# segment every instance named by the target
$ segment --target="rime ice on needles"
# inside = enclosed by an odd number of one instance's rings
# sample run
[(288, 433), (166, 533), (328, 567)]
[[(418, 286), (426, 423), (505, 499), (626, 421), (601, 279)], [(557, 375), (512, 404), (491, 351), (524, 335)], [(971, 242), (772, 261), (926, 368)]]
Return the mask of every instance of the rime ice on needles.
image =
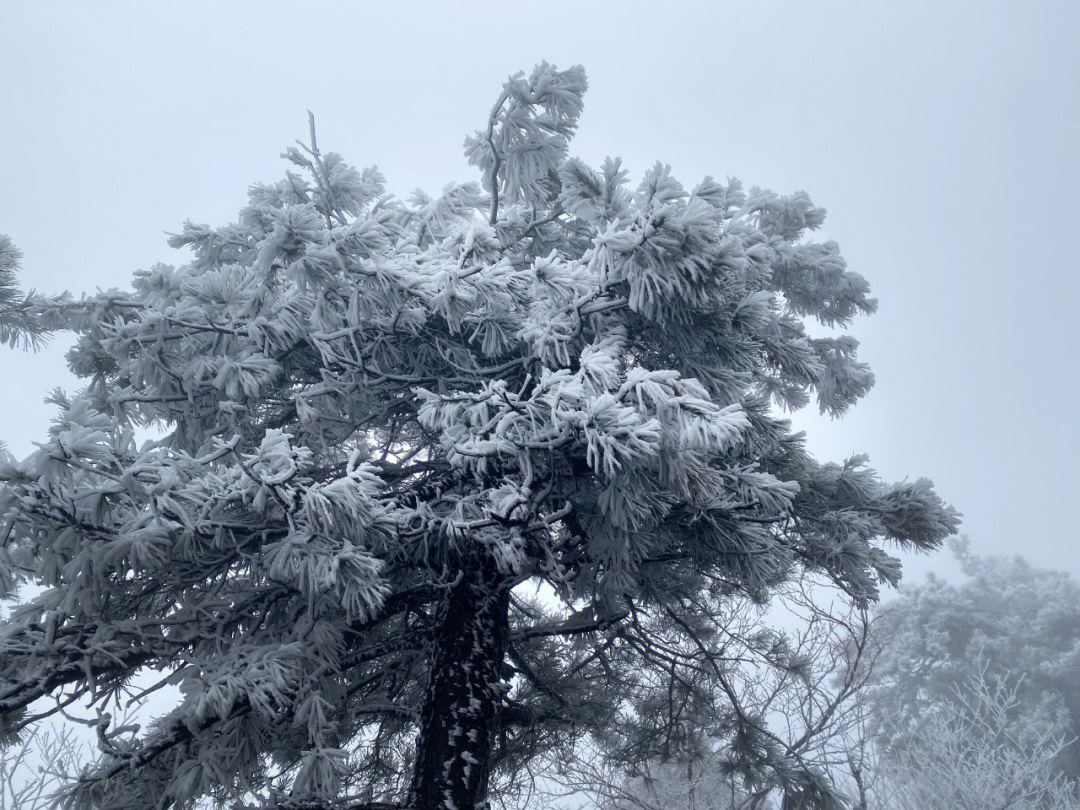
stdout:
[[(141, 736), (118, 736), (67, 795), (70, 807), (150, 808), (209, 796), (282, 805), (360, 797), (365, 801), (476, 804), (491, 785), (511, 784), (521, 764), (587, 734), (604, 734), (624, 757), (655, 754), (654, 726), (614, 720), (619, 707), (683, 693), (665, 685), (664, 637), (692, 661), (704, 642), (692, 635), (694, 605), (737, 590), (761, 599), (801, 568), (824, 572), (860, 601), (899, 576), (882, 540), (933, 549), (957, 522), (925, 481), (886, 486), (857, 457), (842, 465), (816, 463), (772, 405), (799, 407), (815, 395), (823, 411), (838, 415), (873, 383), (850, 337), (812, 339), (802, 317), (839, 327), (875, 307), (864, 279), (847, 269), (834, 246), (805, 240), (824, 215), (803, 193), (786, 197), (707, 179), (689, 192), (657, 163), (633, 192), (618, 159), (595, 169), (567, 155), (586, 87), (584, 71), (541, 65), (508, 81), (485, 126), (465, 146), (483, 179), (402, 201), (389, 196), (376, 169), (358, 171), (312, 142), (284, 153), (294, 167), (280, 183), (254, 186), (237, 222), (218, 228), (188, 222), (170, 243), (192, 249), (192, 262), (137, 272), (131, 290), (44, 299), (0, 298), (4, 338), (66, 329), (78, 335), (68, 363), (88, 384), (71, 400), (58, 393), (56, 424), (35, 453), (0, 467), (0, 575), (6, 592), (25, 579), (46, 586), (0, 629), (0, 717), (7, 735), (34, 721), (41, 698), (116, 700), (134, 673), (156, 669), (182, 687), (182, 701)], [(723, 714), (722, 701), (683, 701), (703, 728)], [(515, 586), (546, 582), (562, 606), (528, 601)], [(137, 444), (133, 428), (157, 425), (164, 438)], [(5, 241), (3, 273), (12, 270), (14, 253)]]
[(19, 344), (26, 346), (38, 346), (43, 342), (45, 335), (33, 316), (33, 306), (37, 299), (32, 295), (25, 295), (20, 292), (16, 284), (16, 276), (20, 260), (22, 255), (7, 236), (0, 234), (0, 343), (6, 343), (13, 347)]

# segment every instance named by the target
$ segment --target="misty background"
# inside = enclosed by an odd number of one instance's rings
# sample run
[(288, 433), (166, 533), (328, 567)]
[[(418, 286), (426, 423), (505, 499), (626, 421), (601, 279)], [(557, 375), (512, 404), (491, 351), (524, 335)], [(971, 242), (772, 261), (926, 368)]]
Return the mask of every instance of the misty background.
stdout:
[[(837, 460), (862, 450), (887, 481), (925, 474), (962, 514), (977, 554), (1022, 554), (1037, 565), (1080, 573), (1075, 520), (1080, 341), (1074, 309), (1080, 290), (1075, 244), (1080, 216), (1080, 6), (1074, 2), (733, 3), (470, 3), (467, 14), (458, 3), (273, 3), (57, 3), (0, 1), (0, 228), (24, 251), (23, 284), (49, 293), (129, 286), (132, 272), (158, 262), (183, 263), (187, 256), (164, 243), (187, 219), (219, 226), (235, 216), (252, 181), (277, 181), (287, 168), (279, 153), (307, 132), (307, 109), (316, 116), (320, 146), (359, 166), (378, 165), (396, 195), (480, 177), (462, 156), (461, 141), (483, 124), (504, 77), (541, 61), (585, 65), (591, 85), (572, 154), (596, 166), (609, 154), (622, 156), (634, 182), (657, 160), (672, 164), (674, 176), (690, 187), (708, 174), (788, 193), (802, 188), (830, 212), (820, 237), (838, 240), (849, 265), (869, 280), (881, 310), (852, 328), (879, 382), (839, 423), (807, 410), (794, 415), (817, 458)], [(58, 383), (73, 390), (59, 339), (39, 354), (0, 353), (0, 435), (19, 458), (43, 437), (55, 409), (41, 400)], [(906, 561), (908, 576), (958, 570), (948, 554)]]

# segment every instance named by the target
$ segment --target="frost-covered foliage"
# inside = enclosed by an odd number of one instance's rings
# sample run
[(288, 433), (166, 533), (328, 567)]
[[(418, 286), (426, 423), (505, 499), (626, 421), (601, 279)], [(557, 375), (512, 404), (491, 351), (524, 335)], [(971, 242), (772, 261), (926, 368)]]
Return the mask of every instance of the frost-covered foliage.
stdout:
[[(1080, 585), (1065, 572), (1035, 568), (1020, 558), (983, 558), (972, 554), (965, 540), (953, 546), (968, 578), (956, 584), (933, 577), (918, 586), (908, 588), (884, 605), (878, 632), (885, 648), (868, 694), (875, 714), (889, 722), (879, 724), (884, 743), (902, 747), (911, 735), (920, 733), (939, 705), (954, 700), (957, 689), (966, 689), (971, 680), (1007, 679), (1016, 696), (1009, 720), (1047, 729), (1067, 740), (1080, 738)], [(1073, 779), (1080, 780), (1080, 743), (1064, 747), (1055, 766)]]
[[(842, 463), (815, 462), (774, 406), (800, 407), (814, 397), (823, 412), (839, 415), (873, 383), (849, 336), (811, 337), (804, 317), (838, 328), (876, 307), (863, 278), (847, 269), (835, 245), (807, 239), (825, 214), (802, 193), (786, 196), (707, 179), (688, 191), (659, 163), (633, 189), (617, 159), (595, 169), (567, 156), (586, 84), (583, 70), (541, 66), (508, 82), (485, 127), (465, 147), (484, 178), (404, 202), (388, 195), (377, 169), (357, 170), (315, 144), (285, 152), (294, 167), (279, 183), (255, 186), (235, 222), (218, 228), (188, 222), (170, 244), (191, 250), (189, 263), (138, 271), (129, 290), (33, 301), (34, 327), (78, 335), (68, 363), (88, 384), (71, 399), (58, 392), (56, 424), (33, 455), (0, 465), (0, 590), (10, 596), (22, 580), (44, 587), (0, 628), (0, 731), (9, 735), (35, 721), (44, 700), (122, 701), (132, 676), (154, 670), (183, 693), (179, 703), (142, 734), (114, 735), (66, 798), (72, 809), (188, 806), (201, 797), (303, 807), (340, 800), (464, 808), (543, 752), (605, 733), (623, 758), (655, 756), (664, 724), (686, 723), (724, 699), (719, 667), (701, 669), (699, 606), (738, 592), (760, 599), (805, 568), (828, 575), (859, 603), (900, 576), (885, 542), (932, 550), (958, 523), (925, 479), (886, 485), (859, 456)], [(798, 774), (783, 750), (755, 743), (751, 727), (737, 724), (748, 768)], [(663, 707), (638, 729), (627, 705)], [(162, 438), (136, 441), (139, 426), (155, 426)], [(538, 584), (554, 598), (529, 599)]]
[(0, 751), (0, 810), (47, 810), (55, 805), (56, 793), (76, 774), (81, 762), (85, 761), (84, 746), (72, 728), (57, 724), (50, 728), (43, 724), (26, 733), (22, 739)]
[(0, 343), (6, 343), (12, 346), (19, 344), (37, 346), (42, 342), (44, 336), (40, 327), (33, 316), (33, 307), (36, 302), (35, 296), (21, 294), (16, 283), (16, 276), (20, 260), (22, 255), (7, 236), (0, 234)]
[(926, 720), (901, 749), (895, 751), (885, 762), (879, 806), (893, 810), (948, 810), (971, 807), (986, 810), (1080, 810), (1080, 784), (1061, 771), (1056, 762), (1070, 741), (1034, 716), (1021, 714), (1020, 680), (988, 675), (985, 669), (975, 673), (957, 687), (951, 699), (936, 704)]

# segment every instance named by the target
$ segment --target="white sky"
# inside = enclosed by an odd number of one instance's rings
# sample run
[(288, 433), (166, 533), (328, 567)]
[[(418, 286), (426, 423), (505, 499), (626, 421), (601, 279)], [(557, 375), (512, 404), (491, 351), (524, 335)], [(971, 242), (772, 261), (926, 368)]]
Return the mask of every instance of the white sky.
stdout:
[[(1076, 525), (1079, 375), (1077, 237), (1080, 233), (1080, 2), (752, 2), (254, 3), (0, 2), (0, 227), (25, 253), (23, 283), (46, 292), (127, 286), (134, 269), (183, 259), (164, 242), (187, 219), (221, 225), (236, 215), (251, 182), (279, 180), (285, 168), (280, 151), (307, 132), (306, 109), (316, 114), (321, 144), (360, 166), (377, 164), (397, 194), (476, 176), (462, 156), (462, 138), (482, 124), (505, 76), (540, 61), (586, 65), (591, 85), (573, 153), (596, 165), (607, 155), (621, 155), (635, 178), (659, 158), (688, 186), (711, 174), (788, 192), (803, 188), (831, 213), (821, 236), (838, 240), (851, 266), (869, 278), (881, 310), (853, 327), (879, 380), (873, 392), (839, 423), (800, 414), (815, 454), (835, 460), (863, 450), (887, 478), (929, 476), (962, 512), (976, 552), (1023, 553), (1037, 564), (1080, 572)], [(60, 343), (35, 356), (0, 350), (0, 434), (18, 456), (44, 435), (52, 410), (40, 400), (57, 383), (73, 389)], [(914, 564), (911, 571), (955, 570), (944, 555)]]

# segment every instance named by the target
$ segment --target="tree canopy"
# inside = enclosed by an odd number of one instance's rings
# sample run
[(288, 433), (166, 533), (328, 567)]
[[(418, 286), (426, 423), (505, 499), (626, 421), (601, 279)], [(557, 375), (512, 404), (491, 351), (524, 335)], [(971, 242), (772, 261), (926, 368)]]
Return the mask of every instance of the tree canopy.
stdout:
[[(1021, 558), (980, 557), (972, 553), (966, 541), (957, 541), (954, 548), (968, 579), (956, 584), (931, 575), (925, 583), (909, 587), (884, 605), (877, 632), (884, 646), (868, 693), (886, 743), (901, 749), (931, 721), (937, 707), (956, 700), (958, 690), (966, 690), (972, 681), (982, 684), (1006, 683), (1013, 694), (1007, 720), (1016, 728), (1046, 729), (1069, 741), (1080, 738), (1080, 686), (1075, 675), (1080, 669), (1080, 586), (1065, 572), (1036, 568)], [(1057, 767), (1071, 779), (1080, 779), (1080, 747), (1075, 743), (1064, 747), (1057, 757)]]
[[(838, 416), (869, 389), (874, 379), (843, 327), (876, 307), (864, 278), (847, 268), (835, 243), (807, 239), (825, 216), (804, 192), (787, 196), (708, 178), (688, 191), (658, 162), (632, 191), (619, 159), (595, 169), (568, 154), (586, 90), (585, 72), (543, 65), (508, 80), (486, 123), (464, 145), (482, 180), (449, 185), (437, 196), (390, 197), (376, 168), (357, 170), (315, 141), (285, 151), (293, 167), (279, 183), (253, 185), (236, 221), (218, 228), (189, 222), (169, 243), (190, 250), (190, 262), (136, 271), (130, 290), (19, 300), (19, 329), (76, 334), (68, 365), (87, 383), (76, 395), (55, 394), (56, 422), (35, 453), (0, 465), (0, 588), (8, 597), (26, 580), (42, 586), (0, 629), (0, 730), (9, 737), (61, 705), (126, 703), (132, 678), (154, 672), (182, 696), (144, 732), (98, 724), (101, 757), (65, 795), (73, 809), (188, 806), (201, 797), (282, 807), (403, 806), (460, 810), (512, 791), (538, 759), (588, 736), (622, 762), (644, 762), (712, 733), (730, 738), (748, 779), (782, 778), (815, 795), (822, 776), (727, 700), (725, 640), (709, 617), (733, 593), (761, 600), (801, 571), (824, 573), (860, 604), (901, 575), (887, 544), (931, 550), (957, 528), (957, 516), (924, 479), (885, 484), (861, 457), (818, 463), (776, 408), (817, 407)], [(807, 319), (831, 328), (814, 338)]]

